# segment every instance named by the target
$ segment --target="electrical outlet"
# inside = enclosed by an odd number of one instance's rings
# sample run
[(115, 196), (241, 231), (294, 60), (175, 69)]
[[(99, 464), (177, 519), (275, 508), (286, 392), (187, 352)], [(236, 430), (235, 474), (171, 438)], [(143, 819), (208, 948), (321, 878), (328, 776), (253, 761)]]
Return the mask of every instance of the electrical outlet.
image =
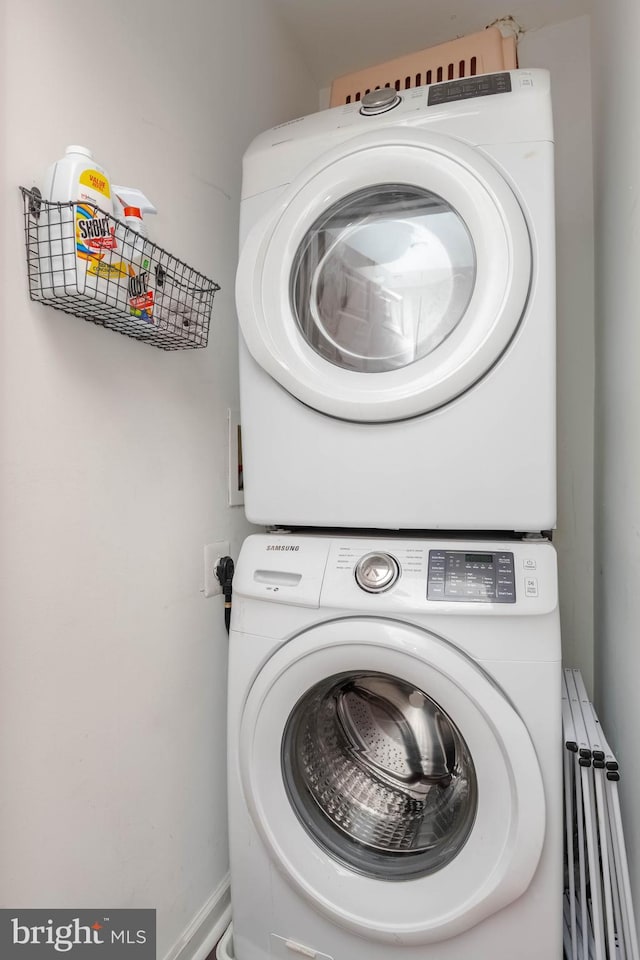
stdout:
[(216, 596), (222, 593), (222, 587), (216, 575), (216, 568), (220, 559), (225, 556), (229, 555), (230, 546), (228, 541), (218, 541), (204, 546), (204, 594), (205, 598)]

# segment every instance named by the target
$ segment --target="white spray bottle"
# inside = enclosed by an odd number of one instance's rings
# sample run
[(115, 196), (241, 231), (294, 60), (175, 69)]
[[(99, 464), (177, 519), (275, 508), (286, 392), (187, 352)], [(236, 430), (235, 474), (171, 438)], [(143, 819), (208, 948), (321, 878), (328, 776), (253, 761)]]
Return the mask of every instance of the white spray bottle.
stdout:
[(146, 226), (142, 214), (156, 214), (157, 210), (148, 198), (138, 189), (124, 186), (114, 185), (113, 192), (119, 203), (122, 213), (121, 218), (126, 226), (120, 232), (119, 240), (120, 256), (124, 268), (122, 274), (126, 279), (128, 308), (131, 315), (147, 323), (153, 323), (154, 293), (152, 283)]

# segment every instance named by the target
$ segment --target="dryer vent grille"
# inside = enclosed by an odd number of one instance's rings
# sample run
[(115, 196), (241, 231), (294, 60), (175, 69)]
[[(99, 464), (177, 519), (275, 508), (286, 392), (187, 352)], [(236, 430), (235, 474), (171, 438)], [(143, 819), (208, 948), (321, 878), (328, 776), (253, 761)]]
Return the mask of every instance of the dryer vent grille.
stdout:
[(504, 37), (496, 25), (482, 31), (337, 78), (332, 82), (330, 102), (331, 107), (356, 102), (372, 90), (392, 87), (399, 91), (439, 82), (516, 68), (518, 63), (515, 37)]

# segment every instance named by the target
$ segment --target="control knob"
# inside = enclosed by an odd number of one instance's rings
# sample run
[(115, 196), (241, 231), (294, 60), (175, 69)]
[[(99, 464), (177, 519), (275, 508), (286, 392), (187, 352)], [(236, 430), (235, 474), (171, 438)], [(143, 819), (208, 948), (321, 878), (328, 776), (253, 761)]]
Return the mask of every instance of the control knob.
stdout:
[(360, 588), (367, 592), (374, 593), (380, 593), (390, 588), (398, 580), (400, 573), (400, 568), (398, 562), (392, 555), (385, 553), (372, 552), (362, 557), (358, 562), (355, 569), (355, 579)]
[(360, 113), (365, 116), (374, 116), (388, 111), (394, 108), (401, 102), (401, 98), (396, 92), (394, 88), (381, 88), (365, 94), (361, 99)]

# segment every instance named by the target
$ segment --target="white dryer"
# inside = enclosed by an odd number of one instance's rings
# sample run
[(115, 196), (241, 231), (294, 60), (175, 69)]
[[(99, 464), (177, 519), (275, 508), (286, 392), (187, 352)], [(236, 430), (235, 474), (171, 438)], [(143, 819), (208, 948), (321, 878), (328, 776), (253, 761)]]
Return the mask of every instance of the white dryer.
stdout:
[(540, 531), (555, 526), (555, 293), (553, 136), (548, 72), (522, 70), (443, 83), (402, 92), (376, 91), (372, 102), (352, 103), (284, 124), (259, 136), (245, 152), (236, 299), (241, 330), (240, 365), (246, 512), (253, 522), (299, 526)]
[(292, 535), (250, 537), (244, 544), (236, 571), (229, 664), (229, 814), (234, 954), (237, 960), (271, 960), (307, 956), (328, 960), (557, 960), (562, 954), (562, 824), (560, 648), (555, 551), (548, 542), (309, 537)]

